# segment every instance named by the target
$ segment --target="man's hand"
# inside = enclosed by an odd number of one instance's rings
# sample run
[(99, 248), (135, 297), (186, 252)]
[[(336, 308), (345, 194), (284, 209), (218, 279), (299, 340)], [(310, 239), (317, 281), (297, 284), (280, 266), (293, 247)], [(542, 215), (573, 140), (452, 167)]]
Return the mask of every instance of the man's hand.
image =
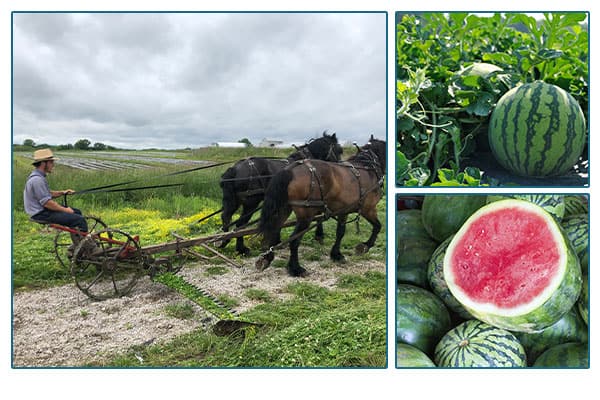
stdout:
[(50, 210), (55, 211), (59, 211), (69, 213), (74, 213), (73, 209), (70, 207), (64, 207), (59, 204), (53, 200), (48, 200), (44, 205), (44, 207)]
[(74, 194), (76, 192), (72, 189), (66, 189), (68, 190), (52, 191), (52, 190), (50, 191), (52, 198), (56, 198), (61, 196)]

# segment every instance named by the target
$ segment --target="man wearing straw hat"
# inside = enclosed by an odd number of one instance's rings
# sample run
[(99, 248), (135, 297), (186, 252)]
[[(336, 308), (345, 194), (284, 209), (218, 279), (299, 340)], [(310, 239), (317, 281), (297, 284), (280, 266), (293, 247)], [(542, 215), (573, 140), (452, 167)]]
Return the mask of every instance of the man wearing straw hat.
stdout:
[[(54, 161), (59, 159), (55, 157), (50, 149), (41, 149), (35, 151), (33, 157), (34, 160), (32, 164), (35, 168), (28, 177), (24, 191), (24, 204), (25, 210), (32, 220), (40, 222), (54, 223), (87, 232), (88, 228), (87, 223), (80, 210), (70, 207), (64, 207), (52, 199), (68, 194), (75, 193), (72, 189), (57, 191), (50, 190), (47, 178), (47, 174), (51, 173), (54, 167)], [(75, 245), (79, 242), (80, 236), (71, 233), (71, 237)]]

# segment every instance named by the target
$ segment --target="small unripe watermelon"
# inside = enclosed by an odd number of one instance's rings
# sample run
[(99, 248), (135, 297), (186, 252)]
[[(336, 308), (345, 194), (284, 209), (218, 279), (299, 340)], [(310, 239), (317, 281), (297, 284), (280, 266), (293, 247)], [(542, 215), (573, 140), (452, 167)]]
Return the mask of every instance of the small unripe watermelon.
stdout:
[(457, 75), (462, 76), (476, 76), (484, 78), (488, 77), (491, 74), (495, 72), (499, 72), (503, 71), (502, 68), (492, 64), (486, 63), (474, 63), (458, 72)]
[(569, 93), (557, 86), (540, 81), (536, 81), (511, 89), (500, 98), (490, 118), (488, 137), (491, 150), (498, 163), (508, 170), (520, 176), (541, 177), (565, 175), (575, 165), (583, 151), (587, 137), (585, 117), (581, 108), (577, 102)]

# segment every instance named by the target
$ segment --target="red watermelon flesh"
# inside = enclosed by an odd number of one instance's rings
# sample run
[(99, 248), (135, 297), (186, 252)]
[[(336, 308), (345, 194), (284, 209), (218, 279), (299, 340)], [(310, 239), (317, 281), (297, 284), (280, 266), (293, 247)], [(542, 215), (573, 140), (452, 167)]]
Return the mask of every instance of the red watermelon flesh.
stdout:
[(475, 317), (494, 326), (516, 331), (530, 332), (542, 329), (557, 321), (576, 302), (581, 286), (581, 274), (576, 256), (564, 233), (551, 216), (539, 206), (522, 200), (509, 199), (491, 203), (475, 212), (463, 225), (449, 244), (444, 260), (444, 278), (453, 296)]
[(557, 249), (556, 240), (542, 217), (521, 208), (515, 207), (489, 213), (483, 218), (474, 221), (458, 242), (452, 255), (454, 282), (469, 293), (469, 297), (476, 302), (492, 304), (499, 308), (513, 308), (530, 302), (542, 293), (550, 284), (559, 271), (559, 267), (561, 256)]

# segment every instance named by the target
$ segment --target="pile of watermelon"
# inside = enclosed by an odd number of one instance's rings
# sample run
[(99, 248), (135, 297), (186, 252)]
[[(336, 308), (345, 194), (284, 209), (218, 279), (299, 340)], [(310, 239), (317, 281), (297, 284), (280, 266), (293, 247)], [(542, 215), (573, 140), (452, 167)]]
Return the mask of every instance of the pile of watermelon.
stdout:
[(589, 368), (589, 346), (588, 342), (589, 300), (588, 276), (589, 262), (589, 215), (587, 197), (578, 195), (490, 195), (432, 195), (423, 197), (421, 209), (397, 210), (396, 315), (397, 367), (512, 367)]

